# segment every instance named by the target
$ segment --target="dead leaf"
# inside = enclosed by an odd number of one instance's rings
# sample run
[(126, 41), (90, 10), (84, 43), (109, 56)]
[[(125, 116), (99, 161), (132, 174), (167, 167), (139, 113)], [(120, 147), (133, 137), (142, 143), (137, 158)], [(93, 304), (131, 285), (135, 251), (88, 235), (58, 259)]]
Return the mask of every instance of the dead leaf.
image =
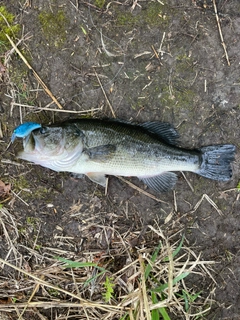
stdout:
[(8, 197), (11, 190), (11, 184), (6, 184), (2, 181), (0, 179), (0, 201), (2, 198), (2, 200), (7, 197)]

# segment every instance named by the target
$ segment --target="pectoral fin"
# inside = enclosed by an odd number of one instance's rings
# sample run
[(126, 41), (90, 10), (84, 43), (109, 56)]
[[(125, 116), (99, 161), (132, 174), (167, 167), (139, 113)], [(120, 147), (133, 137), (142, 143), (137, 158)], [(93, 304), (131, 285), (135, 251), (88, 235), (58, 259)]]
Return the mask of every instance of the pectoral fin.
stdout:
[(84, 152), (89, 158), (91, 160), (95, 162), (105, 162), (113, 157), (114, 154), (116, 150), (116, 146), (114, 145), (109, 144), (107, 145), (103, 145), (91, 148), (85, 149)]
[(90, 172), (85, 175), (87, 175), (89, 179), (98, 184), (104, 187), (106, 187), (106, 178), (105, 174), (99, 173), (94, 173)]
[(166, 192), (172, 189), (175, 185), (177, 180), (177, 176), (175, 173), (169, 172), (165, 172), (160, 175), (152, 177), (144, 178), (140, 178), (140, 180), (144, 182), (148, 187), (158, 192)]

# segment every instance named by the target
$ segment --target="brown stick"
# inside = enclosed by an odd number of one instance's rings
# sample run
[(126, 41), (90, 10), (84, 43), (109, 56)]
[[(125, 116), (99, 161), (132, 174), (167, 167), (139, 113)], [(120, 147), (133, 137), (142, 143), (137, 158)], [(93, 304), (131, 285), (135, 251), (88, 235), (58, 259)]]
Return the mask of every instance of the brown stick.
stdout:
[(230, 65), (230, 63), (228, 55), (227, 50), (223, 37), (221, 28), (220, 21), (217, 10), (217, 8), (215, 0), (211, 0), (213, 1), (214, 10), (215, 14), (218, 27), (220, 37), (221, 41), (224, 51), (225, 55), (228, 65), (229, 67)]
[(94, 69), (95, 73), (95, 74), (100, 86), (105, 98), (110, 109), (114, 118), (116, 118), (116, 116), (112, 106), (109, 100), (103, 87), (98, 75)]
[(60, 109), (64, 109), (63, 108), (56, 98), (51, 92), (46, 85), (39, 76), (36, 72), (31, 66), (26, 59), (19, 50), (10, 37), (6, 34), (5, 34), (12, 46), (15, 50), (26, 65), (33, 73), (36, 79), (43, 88), (45, 91), (54, 102)]
[(117, 176), (118, 179), (124, 182), (134, 189), (150, 198), (158, 202), (164, 203), (167, 204), (169, 203), (162, 200), (159, 199), (153, 195), (143, 190), (135, 185), (129, 181), (119, 176)]

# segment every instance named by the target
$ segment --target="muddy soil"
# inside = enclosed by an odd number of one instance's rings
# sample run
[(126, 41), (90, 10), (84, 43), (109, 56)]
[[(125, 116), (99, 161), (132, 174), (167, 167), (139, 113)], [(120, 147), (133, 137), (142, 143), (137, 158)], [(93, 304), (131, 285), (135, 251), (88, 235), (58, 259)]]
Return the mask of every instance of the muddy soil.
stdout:
[[(72, 250), (94, 250), (99, 245), (93, 236), (79, 233), (79, 226), (87, 221), (103, 225), (118, 225), (119, 232), (141, 228), (158, 220), (162, 223), (162, 229), (168, 234), (184, 229), (189, 246), (193, 246), (196, 254), (202, 252), (202, 259), (217, 261), (212, 268), (216, 287), (213, 307), (206, 319), (240, 319), (240, 259), (239, 194), (238, 189), (239, 173), (240, 69), (240, 0), (216, 1), (220, 28), (217, 23), (213, 1), (174, 0), (162, 1), (81, 1), (55, 0), (19, 1), (5, 0), (0, 3), (16, 16), (16, 20), (22, 27), (24, 38), (20, 46), (24, 55), (67, 113), (42, 110), (38, 108), (59, 108), (45, 92), (17, 54), (12, 54), (8, 66), (8, 76), (2, 75), (0, 105), (2, 135), (0, 143), (1, 174), (0, 179), (12, 185), (13, 193), (11, 202), (7, 205), (24, 229), (30, 216), (39, 225), (38, 242), (43, 247), (54, 247), (58, 236), (70, 237), (69, 244)], [(13, 128), (22, 122), (31, 120), (46, 124), (65, 119), (79, 117), (83, 111), (96, 117), (114, 117), (141, 122), (155, 120), (170, 122), (177, 128), (181, 136), (181, 145), (188, 148), (196, 148), (211, 144), (233, 143), (237, 148), (236, 160), (233, 165), (233, 177), (231, 181), (223, 183), (208, 180), (191, 173), (180, 174), (175, 190), (162, 195), (151, 193), (168, 204), (158, 202), (133, 189), (124, 182), (115, 177), (110, 177), (106, 197), (103, 189), (85, 178), (78, 180), (65, 173), (57, 173), (16, 159), (15, 155), (20, 142), (15, 144), (6, 152)], [(202, 283), (198, 283), (199, 289), (208, 294), (213, 279), (207, 279)], [(173, 212), (171, 226), (176, 219), (175, 230), (163, 221), (169, 212)], [(22, 245), (29, 244), (29, 237), (21, 236)], [(146, 189), (136, 178), (130, 180), (140, 187)], [(3, 242), (0, 254), (3, 258), (6, 253)], [(200, 206), (195, 205), (202, 199)]]

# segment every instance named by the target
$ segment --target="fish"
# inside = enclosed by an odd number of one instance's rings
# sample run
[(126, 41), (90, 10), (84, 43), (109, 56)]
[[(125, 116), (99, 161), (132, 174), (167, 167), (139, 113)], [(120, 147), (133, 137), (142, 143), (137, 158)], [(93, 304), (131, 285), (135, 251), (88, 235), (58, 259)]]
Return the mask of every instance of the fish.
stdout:
[(150, 188), (157, 192), (165, 192), (174, 188), (178, 177), (176, 171), (188, 171), (213, 180), (222, 181), (229, 181), (232, 177), (232, 164), (235, 155), (236, 147), (231, 144), (225, 144), (205, 146), (198, 149), (185, 149), (178, 146), (179, 134), (171, 124), (157, 121), (137, 123), (111, 119), (97, 119), (84, 118), (69, 120), (59, 124), (46, 125), (32, 130), (28, 135), (23, 137), (23, 149), (16, 157), (29, 161), (47, 168), (60, 172), (64, 171), (79, 175), (84, 174), (91, 180), (104, 187), (106, 186), (106, 176), (110, 175), (121, 176), (133, 176), (137, 177)]
[(11, 137), (11, 142), (13, 143), (17, 137), (20, 138), (25, 138), (29, 136), (29, 135), (34, 129), (41, 128), (41, 124), (40, 124), (33, 122), (26, 122), (22, 124), (15, 128)]

